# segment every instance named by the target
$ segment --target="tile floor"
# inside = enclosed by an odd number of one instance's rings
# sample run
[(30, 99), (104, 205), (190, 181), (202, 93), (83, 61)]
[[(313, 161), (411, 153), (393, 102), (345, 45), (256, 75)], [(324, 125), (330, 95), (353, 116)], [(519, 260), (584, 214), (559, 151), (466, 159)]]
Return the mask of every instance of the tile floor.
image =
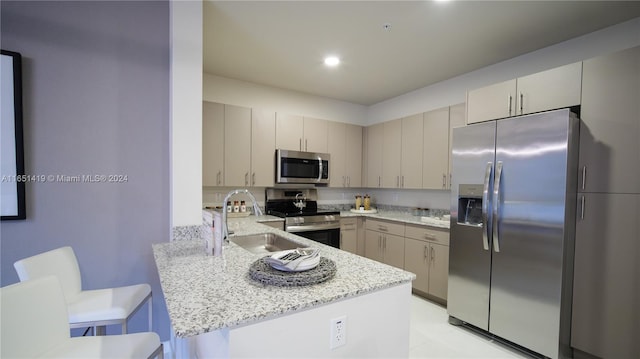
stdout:
[(448, 316), (445, 307), (413, 295), (411, 303), (410, 346), (410, 358), (522, 358), (527, 359), (531, 357), (466, 329), (448, 324)]

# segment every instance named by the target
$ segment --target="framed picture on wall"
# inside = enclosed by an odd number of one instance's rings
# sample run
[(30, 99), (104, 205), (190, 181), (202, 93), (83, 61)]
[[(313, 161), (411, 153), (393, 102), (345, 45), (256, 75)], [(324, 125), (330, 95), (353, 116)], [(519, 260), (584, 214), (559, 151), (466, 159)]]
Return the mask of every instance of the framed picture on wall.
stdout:
[(21, 55), (16, 52), (1, 50), (0, 77), (0, 97), (1, 101), (0, 114), (0, 162), (1, 188), (0, 207), (2, 220), (17, 220), (26, 218), (25, 201), (25, 185), (26, 179), (24, 167), (24, 159), (22, 105), (22, 80)]

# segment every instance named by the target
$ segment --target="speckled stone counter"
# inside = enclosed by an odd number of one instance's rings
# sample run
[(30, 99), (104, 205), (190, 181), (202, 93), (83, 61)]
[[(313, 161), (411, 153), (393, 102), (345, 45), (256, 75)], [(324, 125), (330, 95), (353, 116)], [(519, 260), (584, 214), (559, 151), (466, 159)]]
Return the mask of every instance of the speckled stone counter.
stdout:
[(320, 248), (320, 255), (336, 262), (337, 272), (334, 278), (322, 283), (304, 287), (277, 287), (260, 284), (249, 278), (248, 269), (251, 263), (265, 255), (251, 253), (233, 243), (224, 245), (222, 257), (205, 256), (203, 241), (199, 239), (188, 241), (178, 241), (153, 245), (154, 256), (174, 334), (181, 339), (225, 328), (232, 328), (278, 317), (282, 315), (383, 289), (409, 282), (415, 278), (414, 274), (297, 236), (256, 222), (256, 217), (251, 217), (229, 219), (229, 228), (236, 235), (242, 235), (273, 232), (300, 243), (301, 247), (307, 246)]
[(341, 211), (341, 217), (345, 218), (348, 217), (363, 217), (395, 221), (404, 223), (421, 225), (439, 228), (444, 228), (449, 229), (449, 221), (441, 221), (425, 222), (421, 221), (421, 217), (413, 215), (409, 213), (396, 211), (383, 211), (383, 210), (376, 213), (356, 213), (349, 211)]

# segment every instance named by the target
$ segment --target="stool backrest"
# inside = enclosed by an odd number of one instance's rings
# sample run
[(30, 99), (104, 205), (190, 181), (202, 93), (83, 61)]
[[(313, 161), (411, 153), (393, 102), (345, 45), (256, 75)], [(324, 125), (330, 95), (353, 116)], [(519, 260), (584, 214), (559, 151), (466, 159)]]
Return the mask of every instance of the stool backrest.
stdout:
[(57, 276), (61, 286), (67, 302), (72, 300), (81, 292), (81, 276), (77, 260), (72, 247), (66, 246), (26, 258), (18, 261), (13, 264), (18, 274), (20, 281), (25, 281), (52, 275)]
[(7, 286), (0, 289), (0, 305), (1, 315), (0, 340), (0, 358), (34, 358), (69, 339), (70, 335), (66, 302), (58, 279), (52, 275)]

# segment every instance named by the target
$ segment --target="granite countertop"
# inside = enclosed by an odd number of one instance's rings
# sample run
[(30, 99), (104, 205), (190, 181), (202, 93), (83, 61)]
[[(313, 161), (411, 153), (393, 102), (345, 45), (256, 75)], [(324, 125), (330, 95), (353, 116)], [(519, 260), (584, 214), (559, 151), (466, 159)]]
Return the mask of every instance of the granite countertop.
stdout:
[(224, 328), (231, 328), (277, 317), (281, 315), (386, 288), (412, 281), (416, 276), (412, 273), (306, 239), (256, 222), (256, 216), (229, 219), (229, 228), (239, 235), (273, 232), (300, 243), (302, 247), (306, 246), (320, 248), (320, 255), (334, 261), (337, 267), (336, 277), (322, 283), (301, 287), (278, 287), (261, 284), (249, 278), (248, 273), (249, 266), (264, 255), (251, 253), (233, 243), (223, 245), (223, 255), (219, 257), (207, 256), (204, 250), (204, 241), (200, 239), (177, 241), (153, 245), (154, 256), (173, 331), (177, 337), (188, 337)]
[(376, 213), (360, 213), (348, 211), (341, 211), (340, 216), (343, 217), (356, 217), (361, 216), (371, 218), (386, 220), (390, 220), (404, 223), (420, 225), (432, 227), (450, 229), (450, 222), (447, 220), (441, 220), (437, 217), (429, 217), (429, 222), (422, 221), (420, 216), (413, 215), (409, 213), (396, 211), (390, 211), (380, 210)]

